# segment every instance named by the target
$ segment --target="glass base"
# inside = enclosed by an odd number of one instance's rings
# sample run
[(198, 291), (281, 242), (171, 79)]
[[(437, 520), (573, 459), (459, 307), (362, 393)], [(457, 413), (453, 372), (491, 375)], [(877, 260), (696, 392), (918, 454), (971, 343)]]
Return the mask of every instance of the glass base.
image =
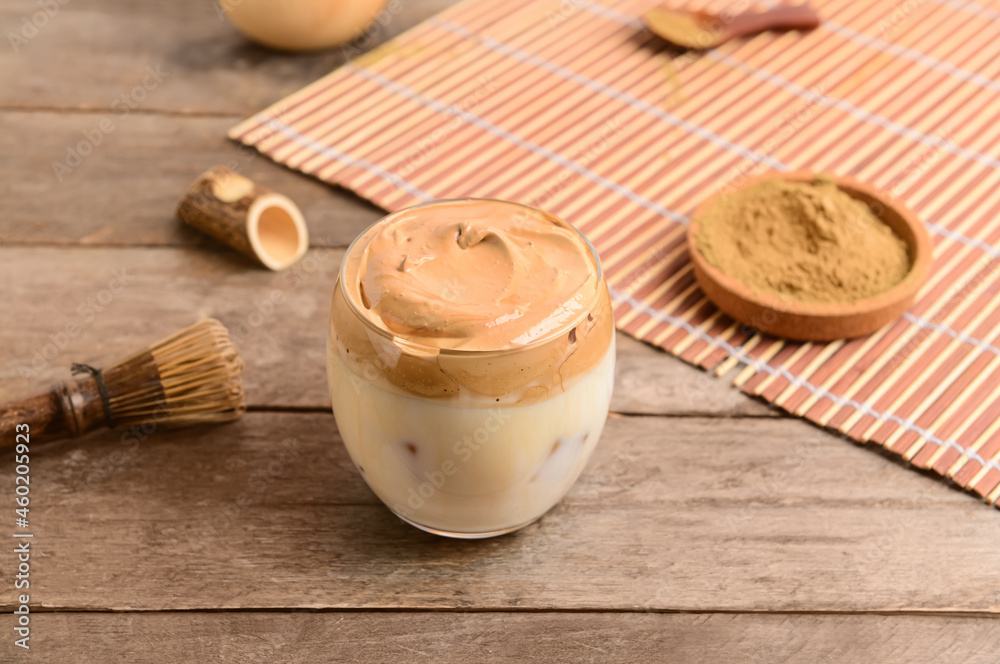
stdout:
[(420, 524), (398, 514), (393, 512), (399, 519), (412, 526), (429, 533), (449, 538), (470, 540), (496, 537), (514, 532), (530, 525), (541, 519), (543, 515), (537, 517), (520, 525), (492, 531), (482, 532), (455, 532), (434, 528)]

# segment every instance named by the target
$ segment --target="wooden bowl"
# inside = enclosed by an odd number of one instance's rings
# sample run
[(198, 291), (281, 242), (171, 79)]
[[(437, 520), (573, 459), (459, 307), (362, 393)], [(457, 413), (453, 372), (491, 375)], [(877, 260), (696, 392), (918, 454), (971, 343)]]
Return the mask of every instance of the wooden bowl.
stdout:
[[(874, 214), (893, 229), (909, 246), (911, 269), (903, 280), (888, 290), (875, 296), (854, 302), (834, 303), (819, 303), (791, 301), (754, 290), (708, 263), (697, 248), (700, 226), (698, 220), (713, 204), (718, 193), (703, 201), (695, 211), (688, 232), (688, 245), (696, 278), (703, 291), (720, 309), (735, 319), (769, 335), (807, 341), (828, 341), (870, 334), (899, 317), (911, 304), (928, 275), (932, 256), (932, 244), (924, 226), (914, 213), (871, 186), (849, 178), (824, 174), (847, 194), (868, 204)], [(749, 179), (737, 189), (743, 189), (766, 179), (779, 178), (797, 182), (811, 182), (817, 173), (807, 171), (773, 172)]]

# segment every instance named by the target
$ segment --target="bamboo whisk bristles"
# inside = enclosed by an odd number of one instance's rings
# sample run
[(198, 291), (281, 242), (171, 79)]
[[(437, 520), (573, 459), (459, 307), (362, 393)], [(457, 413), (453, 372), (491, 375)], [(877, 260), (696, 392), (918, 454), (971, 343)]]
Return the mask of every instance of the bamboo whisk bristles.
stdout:
[(108, 389), (110, 406), (117, 426), (124, 426), (150, 420), (171, 425), (223, 422), (237, 419), (246, 409), (242, 380), (243, 362), (225, 327), (216, 319), (206, 319), (154, 344), (146, 350), (103, 372)]
[(177, 426), (224, 422), (237, 419), (246, 409), (242, 380), (243, 363), (224, 326), (216, 320), (208, 319), (193, 325), (106, 369), (101, 369), (82, 364), (73, 364), (74, 373), (89, 375), (53, 386), (49, 391), (0, 406), (0, 450), (14, 445), (15, 433), (29, 430), (32, 442), (78, 437), (90, 431), (104, 427), (127, 428), (134, 425)]

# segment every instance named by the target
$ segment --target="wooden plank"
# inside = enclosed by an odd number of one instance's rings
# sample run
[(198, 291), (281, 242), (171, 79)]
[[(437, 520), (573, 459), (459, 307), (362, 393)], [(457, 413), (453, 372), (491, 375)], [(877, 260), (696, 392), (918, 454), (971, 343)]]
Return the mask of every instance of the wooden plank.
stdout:
[(620, 413), (655, 415), (661, 414), (678, 415), (691, 414), (695, 415), (785, 417), (784, 413), (760, 400), (748, 397), (731, 385), (732, 376), (721, 378), (696, 368), (622, 332), (617, 333), (616, 383), (611, 409)]
[[(225, 138), (225, 132), (238, 117), (176, 117), (157, 114), (130, 113), (124, 117), (102, 113), (0, 112), (0, 189), (9, 201), (0, 229), (0, 241), (6, 244), (201, 245), (211, 242), (178, 221), (174, 215), (177, 204), (195, 177), (213, 165), (224, 164), (260, 183), (292, 198), (301, 208), (309, 226), (312, 246), (346, 246), (358, 233), (385, 213), (346, 190), (331, 187), (278, 166), (248, 148), (239, 148)], [(102, 135), (98, 128), (109, 121), (114, 131)], [(89, 152), (77, 162), (68, 153)], [(101, 136), (95, 147), (86, 136)], [(53, 163), (74, 165), (70, 172)]]
[[(715, 418), (613, 417), (588, 467), (566, 500), (538, 523), (512, 536), (477, 542), (452, 541), (423, 533), (397, 520), (369, 493), (339, 442), (331, 414), (250, 413), (233, 425), (186, 431), (154, 431), (142, 442), (113, 432), (35, 449), (31, 458), (32, 595), (38, 609), (141, 610), (311, 608), (338, 609), (521, 609), (743, 611), (929, 611), (1000, 612), (1000, 554), (995, 513), (967, 496), (797, 421), (768, 418)], [(13, 495), (12, 473), (0, 473), (0, 495)], [(0, 603), (9, 610), (15, 593), (9, 584), (0, 589)]]
[[(817, 662), (879, 662), (883, 664), (995, 664), (1000, 645), (1000, 623), (994, 618), (970, 617), (849, 615), (519, 613), (260, 613), (46, 613), (33, 616), (30, 655), (52, 663), (99, 664), (118, 661), (169, 662), (351, 662), (355, 663), (421, 661), (463, 664), (470, 662), (663, 662), (686, 664), (769, 662), (813, 664)], [(8, 637), (0, 650), (12, 657), (19, 654)]]
[[(196, 320), (200, 314), (217, 317), (229, 327), (247, 362), (246, 384), (250, 405), (264, 407), (328, 408), (325, 368), (325, 351), (328, 308), (342, 252), (338, 250), (315, 250), (287, 272), (275, 273), (256, 267), (234, 251), (212, 247), (183, 249), (37, 248), (0, 247), (0, 301), (6, 322), (0, 329), (0, 402), (38, 390), (68, 377), (68, 367), (76, 360), (106, 365)], [(614, 409), (621, 412), (653, 414), (777, 415), (775, 411), (740, 394), (728, 384), (621, 334)], [(67, 334), (66, 325), (75, 325), (76, 334)], [(126, 285), (120, 286), (114, 274), (121, 274)]]
[[(397, 0), (388, 4), (379, 21), (355, 42), (314, 54), (279, 53), (258, 47), (244, 39), (223, 18), (216, 3), (199, 0), (178, 0), (170, 3), (126, 2), (111, 0), (88, 0), (58, 3), (57, 10), (35, 17), (43, 7), (33, 0), (13, 0), (0, 6), (0, 24), (6, 26), (4, 48), (0, 50), (0, 107), (108, 110), (122, 95), (137, 102), (137, 108), (147, 112), (250, 115), (330, 72), (348, 59), (387, 40), (452, 4), (454, 0)], [(132, 92), (135, 86), (142, 86), (149, 66), (162, 73), (162, 81), (146, 94)], [(17, 37), (11, 42), (10, 33), (32, 35), (31, 23), (42, 24), (24, 44)]]
[[(234, 123), (328, 73), (346, 60), (389, 39), (448, 6), (455, 0), (413, 0), (389, 3), (379, 21), (356, 42), (313, 55), (278, 53), (251, 45), (223, 20), (215, 3), (190, 0), (165, 5), (94, 0), (84, 3), (61, 3), (47, 16), (37, 3), (21, 0), (0, 6), (0, 22), (12, 28), (8, 34), (31, 34), (26, 43), (0, 50), (0, 74), (5, 82), (0, 96), (0, 158), (0, 181), (11, 203), (0, 228), (0, 241), (7, 243), (196, 244), (203, 241), (195, 232), (180, 228), (172, 215), (178, 199), (197, 174), (215, 164), (228, 164), (265, 185), (289, 195), (299, 204), (309, 222), (315, 246), (343, 246), (383, 213), (348, 191), (333, 189), (276, 166), (247, 148), (239, 149), (223, 137)], [(92, 48), (96, 39), (102, 44), (99, 53)], [(32, 31), (31, 22), (44, 25)]]

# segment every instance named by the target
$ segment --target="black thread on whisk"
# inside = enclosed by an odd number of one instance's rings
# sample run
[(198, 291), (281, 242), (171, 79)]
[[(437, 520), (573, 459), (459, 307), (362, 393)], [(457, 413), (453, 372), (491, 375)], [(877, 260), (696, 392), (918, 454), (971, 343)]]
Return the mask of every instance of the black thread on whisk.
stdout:
[(115, 427), (115, 420), (111, 410), (109, 394), (102, 375), (102, 369), (96, 368), (87, 364), (79, 363), (72, 363), (71, 369), (72, 375), (84, 374), (84, 373), (92, 375), (96, 381), (101, 399), (108, 427), (112, 429)]

